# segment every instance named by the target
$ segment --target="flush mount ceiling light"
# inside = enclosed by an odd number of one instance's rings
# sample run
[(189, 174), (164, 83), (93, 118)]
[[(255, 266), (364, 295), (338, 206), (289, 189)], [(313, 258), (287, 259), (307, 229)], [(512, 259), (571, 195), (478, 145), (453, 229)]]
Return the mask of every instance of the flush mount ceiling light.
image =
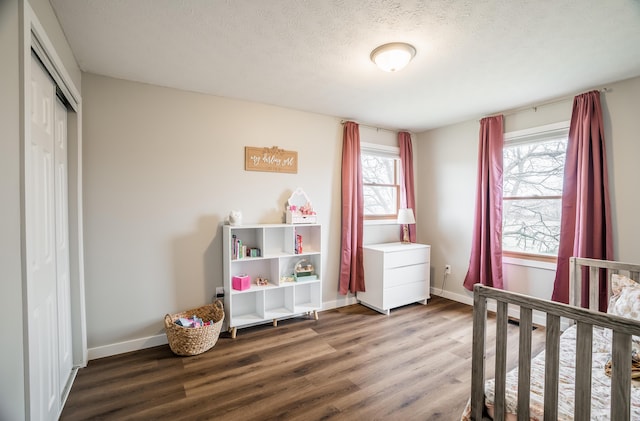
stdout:
[(411, 44), (395, 42), (382, 45), (374, 49), (371, 53), (370, 58), (382, 71), (393, 72), (398, 71), (404, 68), (416, 54), (416, 50)]

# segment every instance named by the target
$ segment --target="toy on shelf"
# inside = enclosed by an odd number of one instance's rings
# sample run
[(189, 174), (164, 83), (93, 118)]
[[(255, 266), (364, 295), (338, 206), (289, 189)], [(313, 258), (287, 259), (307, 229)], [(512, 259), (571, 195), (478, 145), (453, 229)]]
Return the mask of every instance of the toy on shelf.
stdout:
[(284, 275), (280, 277), (280, 282), (283, 283), (295, 282), (295, 278), (293, 274), (289, 275)]
[(246, 290), (250, 288), (250, 277), (246, 274), (237, 274), (239, 275), (234, 275), (232, 278), (232, 288), (235, 290), (241, 291)]
[(317, 215), (306, 193), (300, 188), (296, 188), (296, 190), (292, 193), (287, 202), (286, 211), (286, 224), (300, 224), (317, 223)]
[(300, 282), (305, 281), (314, 280), (318, 279), (316, 274), (314, 272), (314, 266), (306, 259), (302, 259), (296, 263), (294, 270), (294, 275), (296, 282)]

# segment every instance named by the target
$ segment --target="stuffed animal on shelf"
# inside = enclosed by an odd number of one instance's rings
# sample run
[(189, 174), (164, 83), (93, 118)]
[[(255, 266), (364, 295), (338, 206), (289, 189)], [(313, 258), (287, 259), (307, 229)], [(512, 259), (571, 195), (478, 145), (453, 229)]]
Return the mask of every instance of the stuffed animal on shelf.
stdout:
[(228, 218), (229, 224), (233, 226), (237, 226), (242, 225), (242, 215), (241, 211), (237, 210), (232, 210), (229, 215)]

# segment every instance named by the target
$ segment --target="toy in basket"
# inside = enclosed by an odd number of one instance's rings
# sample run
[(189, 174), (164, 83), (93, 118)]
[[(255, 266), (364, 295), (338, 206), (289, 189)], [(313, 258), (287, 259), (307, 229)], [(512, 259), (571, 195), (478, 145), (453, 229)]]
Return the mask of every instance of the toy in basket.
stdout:
[[(214, 346), (218, 339), (224, 319), (224, 308), (221, 300), (216, 300), (215, 302), (198, 308), (189, 310), (171, 315), (167, 314), (164, 320), (166, 333), (169, 345), (172, 351), (176, 354), (182, 356), (191, 356), (200, 354), (210, 349)], [(174, 323), (181, 318), (190, 318), (195, 316), (205, 321), (211, 321), (214, 323), (197, 327), (185, 327)]]

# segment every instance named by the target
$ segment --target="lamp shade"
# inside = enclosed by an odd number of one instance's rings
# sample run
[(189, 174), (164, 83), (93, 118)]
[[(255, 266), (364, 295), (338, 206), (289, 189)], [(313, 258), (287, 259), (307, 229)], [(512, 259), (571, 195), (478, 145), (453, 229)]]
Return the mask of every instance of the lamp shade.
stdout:
[(398, 214), (397, 223), (400, 224), (414, 224), (416, 223), (413, 211), (411, 208), (401, 208), (403, 209), (399, 209)]
[(396, 42), (382, 45), (373, 50), (370, 56), (371, 60), (382, 70), (388, 72), (394, 72), (400, 70), (406, 66), (416, 54), (415, 48), (409, 44)]

